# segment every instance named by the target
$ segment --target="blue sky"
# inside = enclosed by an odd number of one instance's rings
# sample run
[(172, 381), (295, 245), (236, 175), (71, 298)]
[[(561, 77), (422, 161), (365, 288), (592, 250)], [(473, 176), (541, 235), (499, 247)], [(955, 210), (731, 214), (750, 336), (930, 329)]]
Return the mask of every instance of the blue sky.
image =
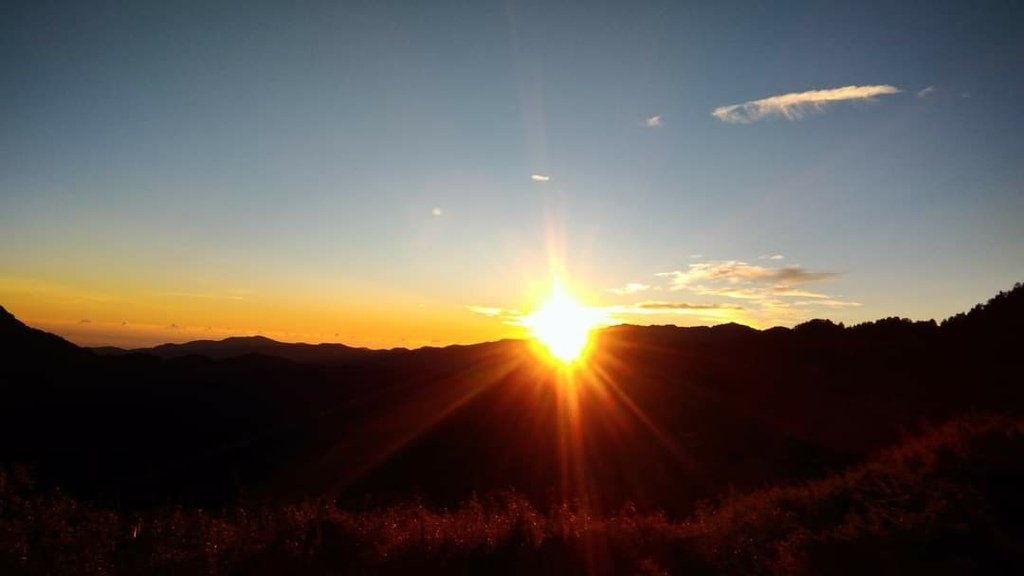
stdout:
[[(593, 2), (12, 3), (0, 25), (0, 304), (29, 319), (88, 343), (184, 339), (183, 326), (231, 333), (259, 330), (293, 339), (334, 339), (380, 345), (474, 340), (511, 334), (507, 316), (535, 304), (556, 259), (578, 295), (625, 321), (696, 324), (735, 319), (762, 326), (825, 317), (852, 322), (893, 315), (942, 319), (1024, 279), (1024, 116), (1019, 111), (1024, 73), (1024, 7), (1008, 2)], [(763, 118), (712, 116), (716, 108), (759, 101)], [(149, 330), (117, 335), (133, 324)]]

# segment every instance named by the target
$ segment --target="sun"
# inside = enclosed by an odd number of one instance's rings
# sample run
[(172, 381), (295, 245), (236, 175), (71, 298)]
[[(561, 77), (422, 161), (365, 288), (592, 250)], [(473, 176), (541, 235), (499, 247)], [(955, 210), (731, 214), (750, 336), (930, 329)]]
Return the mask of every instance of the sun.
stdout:
[(554, 281), (550, 297), (535, 311), (523, 319), (523, 323), (530, 329), (534, 338), (544, 346), (553, 358), (565, 364), (570, 364), (577, 361), (583, 357), (588, 347), (591, 331), (602, 322), (601, 316), (598, 312), (579, 303), (565, 290), (559, 282)]

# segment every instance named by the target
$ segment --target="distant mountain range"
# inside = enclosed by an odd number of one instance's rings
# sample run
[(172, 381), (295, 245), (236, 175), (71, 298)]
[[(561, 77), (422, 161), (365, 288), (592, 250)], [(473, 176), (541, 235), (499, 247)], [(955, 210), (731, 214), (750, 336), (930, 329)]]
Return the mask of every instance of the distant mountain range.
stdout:
[[(593, 354), (568, 389), (564, 374), (535, 358), (528, 342), (512, 340), (464, 346), (376, 351), (337, 344), (287, 344), (260, 337), (169, 344), (141, 350), (85, 349), (24, 324), (0, 308), (0, 462), (32, 465), (41, 484), (60, 486), (82, 497), (138, 507), (177, 501), (214, 505), (239, 497), (282, 500), (327, 494), (355, 504), (417, 495), (441, 505), (460, 502), (475, 492), (513, 488), (536, 502), (547, 502), (578, 483), (600, 487), (600, 504), (610, 510), (626, 501), (671, 512), (691, 510), (697, 500), (720, 497), (729, 487), (744, 490), (784, 481), (803, 481), (860, 461), (923, 424), (972, 411), (1024, 412), (1024, 388), (1019, 381), (1020, 342), (1024, 329), (1024, 288), (1020, 285), (940, 324), (892, 318), (847, 327), (824, 320), (761, 331), (735, 324), (697, 328), (617, 326), (597, 331)], [(576, 442), (573, 467), (564, 467), (568, 439)], [(567, 408), (567, 389), (577, 396)]]
[[(119, 356), (131, 354), (149, 355), (167, 359), (197, 356), (218, 360), (254, 355), (270, 356), (305, 364), (334, 365), (356, 363), (370, 358), (412, 351), (406, 348), (374, 349), (362, 347), (352, 347), (338, 343), (325, 343), (317, 344), (280, 342), (263, 336), (231, 337), (220, 340), (199, 340), (182, 343), (170, 343), (148, 348), (128, 349), (108, 346), (86, 348), (99, 356)], [(732, 322), (710, 327), (681, 328), (674, 326), (645, 326), (621, 325), (605, 329), (612, 333), (637, 330), (647, 330), (660, 333), (669, 332), (684, 334), (703, 341), (724, 341), (760, 332), (754, 328)], [(422, 351), (436, 350), (440, 347), (430, 346), (418, 349)], [(463, 348), (477, 345), (452, 345), (451, 348)], [(773, 328), (773, 332), (788, 331), (788, 328)]]
[[(297, 363), (331, 365), (356, 362), (388, 352), (404, 352), (407, 348), (377, 349), (353, 347), (338, 343), (313, 344), (280, 342), (263, 336), (246, 336), (230, 337), (220, 340), (199, 340), (182, 343), (166, 343), (154, 347), (129, 349), (110, 346), (101, 346), (82, 349), (58, 336), (25, 326), (0, 305), (0, 337), (11, 343), (6, 350), (12, 357), (26, 354), (30, 356), (43, 352), (54, 355), (80, 355), (85, 349), (101, 356), (119, 356), (131, 354), (149, 355), (165, 359), (198, 356), (219, 360), (249, 355), (261, 355), (286, 359)], [(827, 320), (818, 319), (806, 322), (793, 328), (775, 327), (761, 331), (735, 322), (709, 327), (644, 326), (618, 325), (604, 330), (613, 333), (636, 330), (704, 341), (727, 340), (755, 333), (778, 335), (793, 331), (800, 333), (844, 328)], [(1001, 293), (987, 303), (976, 306), (969, 312), (956, 314), (941, 323), (950, 330), (988, 329), (996, 326), (1003, 330), (1024, 330), (1020, 299), (1023, 288), (1019, 284), (1011, 291)], [(866, 323), (852, 327), (853, 331), (881, 333), (886, 326), (892, 328), (901, 326), (938, 327), (934, 322), (916, 322), (894, 317)]]
[(278, 357), (301, 363), (324, 364), (342, 363), (365, 357), (377, 351), (366, 348), (358, 348), (336, 343), (313, 344), (280, 342), (261, 336), (231, 337), (221, 340), (200, 340), (183, 343), (174, 343), (164, 344), (149, 348), (126, 349), (114, 347), (100, 347), (90, 348), (97, 354), (108, 356), (128, 354), (146, 354), (164, 358), (175, 358), (187, 356), (202, 356), (214, 359), (223, 359), (253, 354)]

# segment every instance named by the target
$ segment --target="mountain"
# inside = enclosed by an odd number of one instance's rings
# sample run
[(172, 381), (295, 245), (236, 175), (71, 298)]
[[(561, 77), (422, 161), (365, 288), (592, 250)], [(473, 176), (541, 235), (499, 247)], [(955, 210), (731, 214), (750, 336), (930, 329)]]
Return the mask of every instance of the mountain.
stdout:
[(81, 349), (60, 337), (25, 325), (0, 305), (0, 338), (5, 344), (0, 350), (2, 350), (6, 360), (24, 354), (32, 355), (39, 354), (46, 356), (57, 356), (80, 353)]
[(30, 463), (42, 485), (58, 486), (84, 498), (131, 507), (177, 502), (217, 505), (240, 497), (264, 502), (328, 495), (355, 507), (417, 496), (440, 506), (461, 502), (472, 494), (512, 488), (540, 505), (574, 497), (606, 511), (630, 502), (644, 508), (686, 513), (700, 501), (783, 482), (801, 482), (853, 464), (926, 424), (973, 411), (1023, 412), (1024, 390), (1016, 381), (1023, 288), (1019, 285), (960, 320), (941, 323), (890, 319), (849, 327), (818, 320), (794, 328), (760, 331), (737, 325), (697, 328), (618, 326), (597, 332), (591, 358), (577, 372), (567, 373), (538, 360), (527, 342), (511, 341), (411, 350), (369, 351), (336, 345), (285, 344), (258, 337), (157, 347), (141, 353), (102, 357), (22, 324), (8, 314), (0, 316), (4, 354), (0, 377), (5, 384), (0, 409), (0, 463)]
[[(286, 359), (298, 363), (330, 366), (358, 362), (376, 357), (381, 358), (387, 355), (408, 352), (407, 348), (396, 348), (385, 350), (346, 346), (338, 343), (309, 344), (280, 342), (263, 336), (231, 337), (220, 340), (199, 340), (182, 343), (168, 343), (149, 348), (126, 349), (108, 346), (89, 348), (94, 353), (103, 356), (119, 356), (127, 354), (142, 354), (167, 359), (199, 356), (216, 360), (221, 360), (251, 355), (260, 355)], [(685, 328), (670, 325), (662, 326), (642, 326), (620, 325), (604, 329), (607, 333), (636, 330), (674, 341), (707, 342), (728, 342), (758, 333), (757, 329), (731, 322), (711, 327), (702, 326)], [(433, 350), (437, 347), (424, 347), (421, 351)]]
[(989, 331), (998, 330), (998, 334), (1018, 338), (1024, 331), (1024, 284), (1018, 282), (1011, 291), (1001, 292), (987, 302), (974, 306), (969, 312), (956, 314), (943, 322), (943, 327), (951, 330), (974, 331)]
[(56, 335), (29, 327), (20, 321), (0, 305), (0, 384), (3, 383), (4, 376), (25, 371), (37, 371), (42, 368), (49, 369), (69, 367), (92, 358), (92, 353), (73, 344)]
[(177, 344), (165, 344), (150, 348), (125, 349), (110, 347), (100, 347), (91, 349), (98, 354), (109, 356), (131, 353), (147, 354), (163, 358), (175, 358), (187, 356), (202, 356), (218, 360), (248, 355), (262, 355), (282, 358), (301, 363), (330, 365), (349, 362), (366, 357), (376, 351), (365, 348), (357, 348), (335, 343), (313, 344), (280, 342), (260, 336), (232, 337), (221, 340), (200, 340)]

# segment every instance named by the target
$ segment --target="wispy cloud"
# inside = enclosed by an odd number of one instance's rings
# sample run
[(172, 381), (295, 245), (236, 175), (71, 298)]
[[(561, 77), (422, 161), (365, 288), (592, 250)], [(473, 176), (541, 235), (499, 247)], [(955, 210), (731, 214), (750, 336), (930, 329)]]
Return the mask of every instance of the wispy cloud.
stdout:
[(735, 320), (744, 313), (744, 307), (733, 303), (705, 303), (654, 301), (644, 301), (642, 302), (604, 307), (601, 311), (604, 317), (611, 322), (619, 321), (632, 322), (644, 322), (653, 317), (670, 317), (674, 323), (679, 318), (685, 318), (684, 323), (703, 323), (716, 324)]
[(483, 315), (488, 316), (499, 316), (505, 313), (504, 309), (498, 307), (494, 307), (480, 306), (471, 305), (465, 307), (472, 312)]
[(662, 115), (656, 115), (651, 117), (650, 117), (645, 120), (645, 125), (649, 128), (657, 128), (663, 125), (662, 119)]
[(805, 301), (799, 301), (793, 302), (793, 306), (815, 306), (829, 308), (851, 308), (863, 306), (858, 302), (827, 298)]
[(817, 299), (826, 299), (830, 297), (825, 294), (802, 289), (797, 289), (786, 286), (777, 286), (772, 287), (772, 291), (775, 296), (795, 297)]
[(920, 98), (924, 98), (929, 96), (937, 90), (934, 86), (927, 86), (927, 87), (917, 92), (916, 95)]
[(744, 309), (743, 307), (735, 304), (723, 303), (699, 304), (656, 301), (645, 301), (630, 306), (630, 308), (641, 310), (713, 310), (717, 309), (738, 310)]
[(682, 269), (653, 274), (660, 282), (651, 282), (650, 291), (664, 290), (663, 294), (687, 294), (691, 297), (683, 301), (648, 301), (614, 307), (615, 316), (636, 318), (655, 314), (683, 314), (691, 320), (712, 323), (727, 320), (765, 327), (780, 324), (789, 325), (834, 311), (858, 307), (859, 303), (818, 290), (818, 285), (839, 278), (838, 272), (808, 269), (798, 264), (783, 264), (781, 255), (768, 253), (760, 257), (757, 264), (736, 260), (708, 260), (689, 263)]
[(749, 264), (745, 262), (731, 260), (729, 261), (712, 261), (690, 264), (686, 270), (657, 273), (657, 276), (669, 278), (671, 282), (670, 290), (678, 290), (693, 287), (702, 282), (722, 283), (726, 286), (736, 286), (749, 283), (770, 284), (780, 289), (789, 288), (796, 285), (830, 279), (837, 275), (832, 272), (811, 272), (798, 265), (790, 265), (779, 268), (772, 268)]
[(521, 325), (524, 314), (520, 310), (489, 306), (469, 305), (465, 308), (473, 313), (501, 320), (504, 324), (513, 325)]
[(874, 97), (899, 93), (899, 89), (890, 85), (870, 85), (860, 86), (853, 85), (837, 88), (782, 94), (738, 104), (719, 106), (711, 115), (727, 123), (739, 123), (744, 124), (754, 122), (770, 116), (781, 116), (791, 120), (799, 119), (810, 113), (821, 111), (828, 105), (839, 102), (872, 100)]
[(839, 275), (834, 272), (825, 272), (827, 271), (815, 272), (808, 271), (797, 265), (790, 265), (782, 268), (773, 270), (770, 277), (772, 281), (777, 282), (786, 287), (801, 284), (821, 281), (834, 278)]
[(621, 295), (633, 294), (650, 290), (651, 288), (650, 284), (636, 283), (627, 283), (623, 288), (613, 288), (607, 289), (608, 292)]
[(548, 182), (550, 179), (550, 177), (546, 175), (538, 174), (533, 174), (530, 176), (531, 180), (538, 182)]
[[(784, 264), (779, 254), (766, 253), (756, 264), (738, 260), (711, 260), (690, 261), (682, 269), (656, 273), (646, 282), (628, 282), (617, 288), (606, 289), (605, 293), (612, 301), (593, 308), (607, 323), (624, 322), (650, 323), (666, 321), (683, 325), (737, 322), (761, 328), (779, 325), (792, 325), (816, 317), (828, 317), (862, 305), (819, 287), (841, 276), (833, 271), (809, 269), (795, 263)], [(526, 312), (502, 307), (473, 305), (465, 307), (470, 311), (513, 326), (522, 326)]]

